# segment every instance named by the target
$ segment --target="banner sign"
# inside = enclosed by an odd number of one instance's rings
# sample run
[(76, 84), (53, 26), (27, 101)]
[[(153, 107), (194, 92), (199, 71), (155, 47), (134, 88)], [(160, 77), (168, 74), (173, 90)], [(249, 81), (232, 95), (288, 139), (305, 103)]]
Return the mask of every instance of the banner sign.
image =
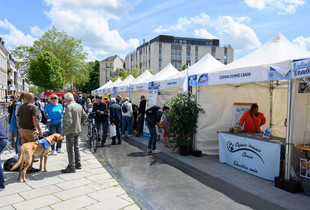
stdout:
[(269, 71), (268, 78), (269, 81), (276, 80), (284, 80), (286, 79), (285, 76), (282, 75), (271, 67)]
[(261, 141), (251, 138), (249, 133), (249, 138), (241, 136), (224, 133), (219, 133), (219, 155), (220, 162), (225, 163), (245, 172), (261, 177), (268, 180), (274, 181), (275, 177), (279, 176), (280, 160), (281, 144), (272, 143), (267, 141)]
[(112, 90), (113, 92), (117, 92), (118, 91), (118, 87), (113, 87)]
[(207, 85), (209, 84), (209, 78), (208, 73), (204, 73), (206, 74), (201, 74), (199, 77), (198, 82), (198, 86)]
[[(146, 110), (154, 105), (156, 105), (158, 92), (158, 87), (150, 87), (148, 88), (147, 99), (146, 106)], [(148, 129), (145, 123), (144, 122), (143, 135), (145, 138), (149, 138), (150, 136), (149, 130)]]
[(192, 75), (188, 77), (189, 82), (188, 80), (189, 87), (190, 86), (196, 86), (197, 84), (197, 75)]
[(292, 62), (292, 77), (293, 79), (298, 78), (310, 77), (310, 59), (308, 58), (309, 59), (304, 59), (296, 60)]

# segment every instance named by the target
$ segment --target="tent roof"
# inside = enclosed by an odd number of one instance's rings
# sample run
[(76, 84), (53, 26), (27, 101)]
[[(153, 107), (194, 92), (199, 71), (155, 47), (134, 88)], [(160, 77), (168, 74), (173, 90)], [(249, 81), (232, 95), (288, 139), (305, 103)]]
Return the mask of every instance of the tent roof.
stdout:
[(138, 77), (129, 84), (137, 84), (143, 82), (148, 79), (152, 77), (153, 75), (147, 70), (145, 71)]
[(274, 37), (272, 37), (269, 41), (259, 48), (253, 52), (221, 68), (217, 69), (217, 71), (221, 71), (233, 69), (237, 69), (244, 68), (252, 66), (258, 66), (279, 63), (285, 61), (303, 58), (310, 57), (310, 52), (292, 43), (284, 37), (281, 33), (277, 33)]
[(125, 86), (129, 84), (131, 83), (129, 82), (131, 82), (136, 79), (131, 75), (130, 75), (128, 76), (127, 77), (127, 78), (117, 85), (115, 86)]
[(97, 89), (98, 90), (104, 89), (106, 87), (110, 86), (113, 82), (110, 80), (102, 86)]
[(112, 83), (112, 84), (105, 87), (104, 88), (104, 89), (115, 86), (121, 83), (122, 81), (119, 77), (117, 80)]
[(154, 81), (159, 81), (167, 79), (169, 77), (179, 73), (179, 72), (170, 62), (167, 66), (153, 76), (148, 79), (144, 81), (140, 81), (143, 83)]

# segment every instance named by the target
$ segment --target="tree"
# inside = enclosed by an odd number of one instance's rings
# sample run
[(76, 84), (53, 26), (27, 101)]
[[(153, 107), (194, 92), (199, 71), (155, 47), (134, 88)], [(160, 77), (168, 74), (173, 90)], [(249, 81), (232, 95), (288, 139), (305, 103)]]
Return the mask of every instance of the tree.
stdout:
[(185, 64), (180, 68), (177, 70), (180, 71), (180, 72), (188, 68), (189, 67)]
[(29, 88), (29, 92), (30, 92), (34, 94), (39, 94), (43, 92), (44, 92), (44, 88), (39, 87), (35, 86), (30, 86)]
[(77, 85), (86, 83), (89, 79), (89, 65), (85, 62), (87, 54), (83, 52), (83, 48), (81, 44), (81, 40), (77, 40), (74, 38), (69, 36), (64, 32), (58, 32), (54, 26), (53, 28), (44, 33), (40, 39), (35, 41), (34, 42), (33, 46), (25, 46), (21, 45), (11, 52), (17, 59), (20, 62), (17, 62), (17, 67), (23, 71), (23, 75), (28, 79), (27, 81), (33, 82), (29, 77), (28, 72), (29, 74), (30, 62), (31, 60), (36, 57), (42, 52), (48, 51), (53, 53), (60, 62), (60, 66), (64, 71), (64, 80), (65, 84), (73, 84)]
[(90, 69), (91, 69), (89, 73), (89, 81), (82, 85), (77, 85), (77, 89), (85, 93), (90, 93), (92, 89), (93, 90), (99, 88), (99, 84), (100, 66), (100, 62), (96, 60), (95, 62), (89, 62), (88, 64)]
[(130, 75), (131, 75), (135, 78), (137, 78), (138, 77), (140, 72), (139, 68), (129, 68), (129, 70), (127, 70), (124, 68), (120, 70), (118, 76), (115, 76), (109, 79), (113, 82), (117, 80), (119, 78), (123, 80), (125, 79)]
[(63, 88), (64, 86), (64, 71), (62, 67), (60, 66), (60, 62), (55, 55), (51, 52), (45, 51), (46, 52), (42, 52), (36, 57), (31, 59), (30, 62), (30, 66), (28, 72), (29, 80), (35, 85), (42, 88), (47, 89), (53, 90)]

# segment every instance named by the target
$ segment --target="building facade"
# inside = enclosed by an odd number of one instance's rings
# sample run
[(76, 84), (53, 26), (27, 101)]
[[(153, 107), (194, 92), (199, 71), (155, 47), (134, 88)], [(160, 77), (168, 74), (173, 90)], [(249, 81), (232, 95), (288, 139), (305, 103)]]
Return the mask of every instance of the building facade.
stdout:
[(141, 70), (146, 68), (151, 70), (156, 73), (166, 66), (170, 62), (174, 67), (178, 69), (187, 64), (192, 65), (195, 63), (206, 54), (209, 53), (221, 62), (225, 64), (231, 63), (234, 59), (234, 49), (230, 46), (220, 46), (219, 39), (203, 39), (189, 38), (169, 36), (163, 35), (159, 35), (153, 39), (148, 42), (143, 41), (143, 44), (139, 46), (136, 50), (127, 55), (125, 59), (125, 67), (127, 70), (132, 67), (136, 68), (140, 68)]
[(5, 48), (4, 44), (5, 44), (1, 37), (0, 39), (0, 100), (4, 97), (5, 97), (7, 93), (6, 94), (7, 86), (7, 61), (9, 54), (8, 50)]
[(112, 77), (117, 76), (119, 72), (124, 66), (124, 60), (119, 57), (118, 55), (113, 55), (115, 56), (111, 56), (105, 59), (100, 62), (100, 73), (99, 86), (101, 86), (108, 82), (110, 77)]

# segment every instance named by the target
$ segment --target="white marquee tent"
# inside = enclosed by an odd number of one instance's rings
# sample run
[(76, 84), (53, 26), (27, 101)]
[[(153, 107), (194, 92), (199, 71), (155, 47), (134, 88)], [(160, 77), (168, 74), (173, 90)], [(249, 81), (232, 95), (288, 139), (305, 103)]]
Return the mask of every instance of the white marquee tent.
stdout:
[(118, 79), (111, 84), (112, 85), (106, 86), (106, 87), (102, 89), (102, 94), (108, 93), (112, 93), (113, 91), (113, 87), (114, 87), (121, 83), (122, 81), (119, 77)]
[(106, 86), (107, 87), (113, 83), (110, 79), (109, 81), (102, 86), (97, 89), (92, 91), (91, 94), (93, 95), (98, 94), (102, 94), (101, 90), (102, 92), (102, 88), (103, 90)]
[(128, 86), (131, 82), (135, 80), (135, 78), (131, 75), (130, 75), (120, 83), (119, 84), (114, 86), (114, 91), (117, 92), (124, 92), (128, 91)]

